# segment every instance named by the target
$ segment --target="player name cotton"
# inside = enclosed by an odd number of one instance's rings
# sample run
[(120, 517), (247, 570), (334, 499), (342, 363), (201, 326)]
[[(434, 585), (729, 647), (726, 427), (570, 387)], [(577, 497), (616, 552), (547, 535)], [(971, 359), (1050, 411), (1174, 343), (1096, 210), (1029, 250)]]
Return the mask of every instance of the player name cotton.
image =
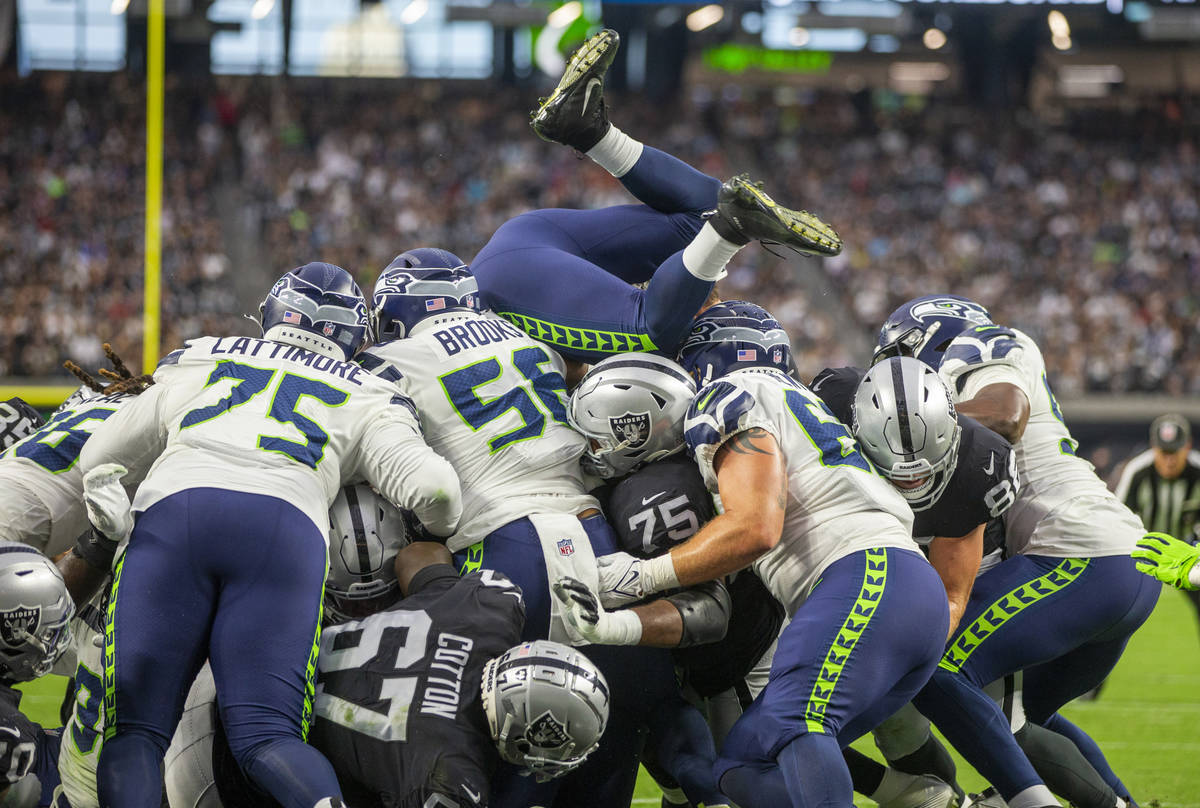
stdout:
[[(421, 714), (432, 715), (454, 720), (459, 710), (462, 680), (469, 657), (469, 653), (474, 644), (471, 639), (453, 634), (443, 633), (438, 636), (434, 659), (430, 666), (431, 672), (422, 699), (420, 710)], [(446, 672), (447, 676), (436, 676), (432, 674), (439, 671)]]

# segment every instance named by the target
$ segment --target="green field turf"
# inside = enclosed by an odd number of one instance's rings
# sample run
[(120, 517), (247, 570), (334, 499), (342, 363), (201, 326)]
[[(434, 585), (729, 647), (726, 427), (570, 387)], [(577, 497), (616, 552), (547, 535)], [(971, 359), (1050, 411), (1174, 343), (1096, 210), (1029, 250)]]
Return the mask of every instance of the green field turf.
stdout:
[[(1065, 715), (1090, 732), (1107, 753), (1109, 760), (1144, 808), (1200, 808), (1200, 694), (1200, 633), (1190, 606), (1181, 594), (1167, 589), (1150, 621), (1136, 634), (1098, 702), (1080, 702), (1066, 707)], [(26, 694), (22, 706), (31, 718), (47, 725), (55, 725), (65, 683), (58, 677), (47, 677), (24, 687)], [(643, 772), (633, 805), (642, 806), (659, 805), (658, 790)], [(960, 783), (969, 790), (980, 790), (984, 782), (959, 759)], [(875, 752), (868, 740), (857, 745), (867, 753)], [(873, 802), (861, 798), (859, 806), (872, 806)]]

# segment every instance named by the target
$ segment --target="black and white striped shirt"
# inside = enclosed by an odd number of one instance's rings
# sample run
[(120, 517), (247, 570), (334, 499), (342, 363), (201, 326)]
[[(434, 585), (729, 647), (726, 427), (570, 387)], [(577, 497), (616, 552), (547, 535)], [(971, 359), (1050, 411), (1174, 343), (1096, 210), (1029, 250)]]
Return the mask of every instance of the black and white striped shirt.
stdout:
[(1153, 463), (1154, 451), (1150, 449), (1134, 457), (1127, 463), (1116, 489), (1116, 496), (1128, 507), (1140, 516), (1147, 530), (1166, 533), (1186, 541), (1196, 542), (1200, 538), (1200, 452), (1193, 451), (1189, 453), (1186, 467), (1180, 476), (1171, 480), (1163, 479), (1157, 472)]

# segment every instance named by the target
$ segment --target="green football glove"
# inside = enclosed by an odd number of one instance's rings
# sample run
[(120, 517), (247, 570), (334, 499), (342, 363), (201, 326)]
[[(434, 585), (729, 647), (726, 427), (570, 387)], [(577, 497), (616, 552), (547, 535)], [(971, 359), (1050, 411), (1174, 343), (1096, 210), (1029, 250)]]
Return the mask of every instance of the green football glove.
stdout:
[(1145, 535), (1137, 544), (1137, 548), (1130, 555), (1137, 560), (1136, 567), (1139, 571), (1179, 589), (1194, 590), (1198, 588), (1189, 581), (1189, 573), (1200, 560), (1200, 547), (1194, 546), (1165, 534), (1152, 532)]

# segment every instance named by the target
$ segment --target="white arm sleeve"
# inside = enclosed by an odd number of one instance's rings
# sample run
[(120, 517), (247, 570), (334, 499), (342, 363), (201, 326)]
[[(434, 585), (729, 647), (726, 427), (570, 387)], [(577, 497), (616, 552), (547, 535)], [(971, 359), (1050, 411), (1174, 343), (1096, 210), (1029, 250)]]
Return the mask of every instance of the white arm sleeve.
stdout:
[(425, 443), (419, 431), (405, 419), (384, 413), (367, 428), (361, 444), (359, 461), (361, 474), (398, 508), (412, 510), (428, 531), (439, 536), (449, 536), (454, 533), (462, 513), (462, 499), (460, 482), (452, 466)]
[(957, 402), (967, 401), (975, 397), (983, 388), (992, 384), (1003, 383), (1011, 384), (1019, 388), (1032, 403), (1033, 397), (1033, 391), (1027, 378), (1017, 368), (1010, 365), (997, 365), (984, 365), (978, 369), (968, 371), (963, 375), (961, 391), (956, 397)]
[(151, 466), (166, 446), (166, 433), (159, 415), (159, 403), (168, 390), (164, 385), (154, 385), (123, 406), (99, 426), (86, 441), (80, 456), (79, 465), (84, 474), (94, 467), (106, 463), (118, 463), (130, 471), (121, 481), (127, 486), (135, 485), (143, 479)]

